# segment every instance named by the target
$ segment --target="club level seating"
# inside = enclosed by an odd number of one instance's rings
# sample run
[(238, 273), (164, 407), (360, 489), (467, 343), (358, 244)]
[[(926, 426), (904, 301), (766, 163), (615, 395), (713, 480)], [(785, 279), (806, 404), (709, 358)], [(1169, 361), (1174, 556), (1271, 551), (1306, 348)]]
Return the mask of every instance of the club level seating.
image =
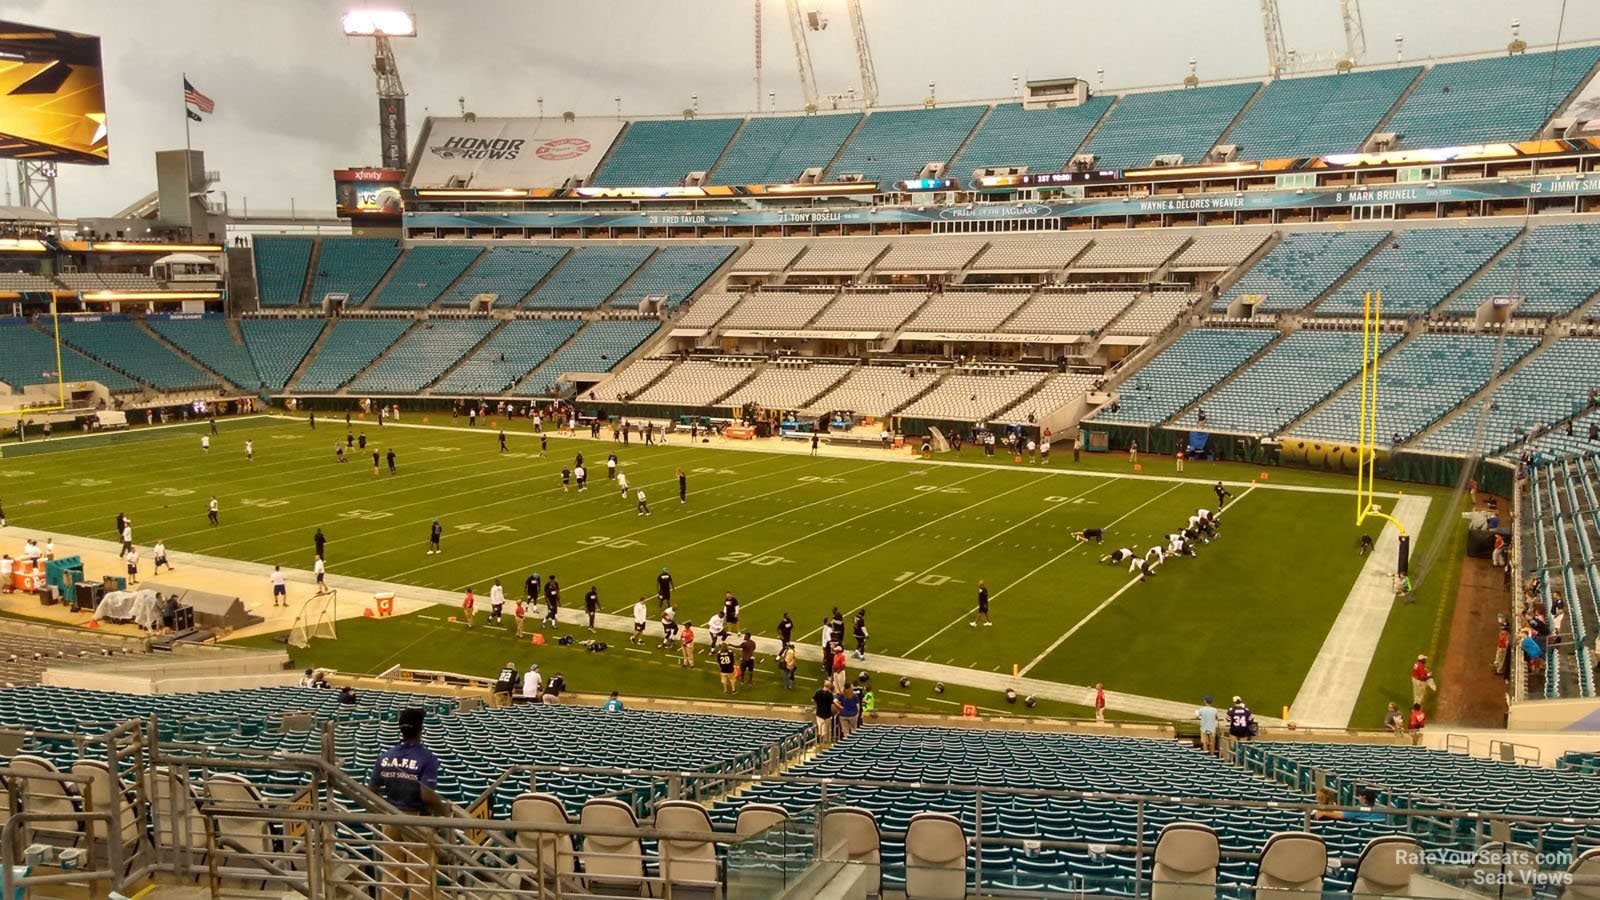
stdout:
[(82, 322), (67, 318), (62, 319), (61, 336), (64, 342), (116, 369), (161, 391), (181, 391), (211, 388), (217, 385), (216, 379), (176, 355), (129, 320), (108, 317), (96, 322)]
[(355, 237), (322, 238), (310, 295), (313, 304), (320, 303), (327, 293), (348, 293), (350, 306), (363, 304), (401, 254), (398, 242), (390, 239)]
[(1278, 335), (1274, 331), (1255, 329), (1201, 328), (1186, 333), (1121, 383), (1117, 391), (1118, 411), (1104, 406), (1091, 417), (1096, 421), (1151, 425), (1164, 421), (1189, 404), (1248, 360)]
[(851, 412), (860, 416), (882, 417), (904, 405), (914, 396), (927, 388), (937, 376), (924, 371), (920, 373), (915, 369), (885, 366), (866, 366), (857, 369), (812, 405), (817, 410)]
[(308, 237), (274, 236), (260, 235), (251, 239), (259, 305), (263, 307), (282, 307), (299, 305), (306, 281), (315, 241)]
[(0, 291), (11, 292), (44, 292), (56, 290), (59, 285), (44, 275), (22, 272), (0, 272)]
[(995, 239), (971, 264), (972, 271), (999, 272), (1022, 272), (1026, 273), (1051, 272), (1064, 268), (1087, 248), (1093, 239), (1090, 235), (1073, 233), (1041, 234)]
[(805, 254), (794, 263), (792, 270), (797, 273), (857, 275), (881, 255), (889, 243), (884, 239), (820, 239), (809, 242)]
[(513, 393), (522, 396), (543, 396), (555, 389), (560, 375), (569, 372), (608, 372), (656, 331), (659, 323), (653, 320), (631, 321), (596, 321), (590, 323), (573, 337), (570, 343), (552, 356), (517, 385)]
[(58, 275), (58, 279), (65, 287), (78, 292), (91, 292), (109, 290), (133, 290), (144, 291), (159, 290), (162, 286), (147, 274), (137, 273), (115, 273), (69, 272)]
[[(31, 384), (56, 384), (56, 341), (31, 327), (26, 319), (0, 319), (0, 346), (5, 346), (5, 352), (0, 352), (0, 379), (14, 388), (25, 388)], [(139, 390), (139, 383), (66, 345), (61, 345), (61, 381), (98, 381), (115, 394)]]
[(240, 328), (263, 389), (270, 391), (282, 391), (326, 326), (324, 320), (293, 318), (289, 319), (241, 319)]
[(354, 380), (350, 386), (351, 390), (369, 394), (405, 394), (419, 391), (461, 360), (470, 350), (484, 340), (498, 323), (488, 319), (433, 319), (418, 324), (380, 361)]
[(208, 317), (200, 319), (148, 318), (147, 323), (156, 333), (235, 385), (252, 390), (260, 388), (262, 381), (248, 348), (235, 341), (225, 319)]
[(736, 390), (722, 402), (724, 406), (739, 407), (747, 403), (755, 403), (765, 408), (782, 410), (799, 409), (844, 377), (853, 368), (848, 365), (820, 364), (785, 360), (770, 363), (754, 378)]
[(1268, 83), (1264, 90), (1222, 142), (1237, 145), (1242, 159), (1257, 160), (1307, 157), (1350, 151), (1360, 147), (1421, 71), (1420, 66), (1362, 71), (1312, 77), (1276, 79)]
[(1260, 86), (1258, 82), (1241, 83), (1123, 95), (1104, 120), (1085, 151), (1096, 155), (1098, 168), (1139, 168), (1147, 166), (1158, 156), (1181, 153), (1186, 163), (1199, 163)]
[(1049, 415), (1062, 407), (1083, 397), (1091, 388), (1096, 376), (1085, 374), (1064, 373), (1049, 376), (1035, 393), (1025, 397), (998, 415), (1000, 421), (1023, 423), (1040, 423)]
[(1123, 271), (1156, 269), (1172, 256), (1187, 239), (1181, 232), (1162, 230), (1144, 231), (1116, 231), (1096, 232), (1092, 246), (1071, 264), (1071, 271)]
[(563, 263), (522, 305), (530, 309), (597, 309), (628, 280), (654, 251), (654, 247), (642, 245), (623, 245), (606, 247), (579, 247)]
[(620, 307), (637, 307), (645, 297), (665, 296), (664, 306), (668, 310), (674, 310), (705, 283), (715, 271), (723, 265), (736, 248), (731, 245), (711, 245), (713, 246), (666, 247), (649, 260), (628, 285), (612, 299), (610, 305)]
[(1500, 296), (1518, 296), (1524, 298), (1514, 311), (1519, 316), (1558, 316), (1570, 313), (1600, 290), (1600, 225), (1545, 225), (1530, 229), (1517, 244), (1485, 271), (1444, 308), (1447, 313), (1470, 315), (1489, 298)]
[(503, 393), (525, 375), (538, 366), (558, 347), (572, 337), (583, 322), (570, 320), (533, 320), (519, 319), (508, 322), (457, 368), (449, 373), (432, 388), (432, 393), (447, 395), (491, 395)]
[[(1420, 802), (1437, 801), (1455, 808), (1511, 815), (1569, 816), (1587, 818), (1600, 817), (1600, 781), (1555, 769), (1504, 762), (1426, 748), (1368, 744), (1328, 744), (1263, 741), (1237, 744), (1242, 764), (1298, 787), (1315, 771), (1327, 772), (1339, 780), (1379, 785), (1385, 792)], [(1512, 823), (1513, 839), (1523, 840), (1516, 832), (1529, 827)]]
[(632, 399), (638, 391), (672, 367), (676, 359), (638, 359), (613, 377), (593, 388), (585, 397), (603, 402), (613, 402), (626, 399)]
[(833, 294), (826, 292), (763, 291), (747, 295), (722, 321), (718, 327), (722, 330), (793, 330), (802, 328), (832, 300)]
[(526, 296), (569, 254), (571, 248), (561, 245), (526, 247), (493, 247), (466, 272), (442, 303), (445, 308), (469, 306), (473, 298), (481, 294), (496, 295), (496, 308), (515, 307)]
[(1494, 390), (1486, 420), (1480, 403), (1463, 409), (1420, 442), (1419, 448), (1461, 452), (1480, 451), (1489, 456), (1515, 443), (1537, 426), (1546, 427), (1587, 410), (1590, 391), (1600, 387), (1600, 340), (1574, 337), (1560, 339), (1538, 354)]
[(294, 385), (294, 390), (299, 393), (333, 392), (352, 379), (399, 339), (414, 324), (412, 319), (345, 319), (335, 320), (320, 350), (307, 366)]
[(1269, 232), (1259, 227), (1226, 231), (1219, 233), (1208, 231), (1195, 235), (1194, 240), (1174, 257), (1169, 267), (1173, 271), (1213, 271), (1230, 269), (1241, 264), (1261, 246), (1269, 236)]
[(419, 309), (429, 307), (482, 254), (482, 248), (477, 246), (423, 246), (414, 247), (406, 252), (393, 274), (370, 305), (375, 308)]
[[(1407, 440), (1481, 388), (1492, 376), (1497, 336), (1481, 334), (1430, 334), (1418, 335), (1383, 358), (1379, 369), (1377, 441), (1384, 443)], [(1351, 385), (1290, 431), (1296, 436), (1354, 442), (1360, 402), (1359, 385)], [(1499, 371), (1504, 371), (1539, 344), (1535, 337), (1506, 337), (1503, 358)]]
[(1383, 128), (1400, 135), (1402, 147), (1410, 149), (1458, 146), (1494, 141), (1531, 139), (1564, 99), (1590, 71), (1600, 57), (1600, 46), (1566, 49), (1553, 53), (1533, 53), (1438, 64), (1431, 68)]
[(653, 385), (638, 395), (636, 401), (640, 403), (698, 407), (711, 405), (753, 374), (755, 368), (747, 361), (703, 361), (693, 360), (680, 363)]
[(1002, 331), (1011, 333), (1095, 335), (1132, 303), (1138, 295), (1132, 291), (1093, 291), (1085, 293), (1065, 293), (1054, 291), (1045, 291), (1036, 296), (1002, 326)]
[(966, 183), (978, 168), (1006, 166), (1028, 166), (1030, 174), (1056, 173), (1063, 170), (1078, 147), (1111, 105), (1113, 98), (1107, 95), (1095, 95), (1080, 105), (1043, 109), (1027, 110), (1019, 103), (997, 104), (950, 167), (950, 175)]
[(875, 267), (875, 271), (882, 273), (921, 274), (949, 273), (964, 268), (984, 246), (985, 240), (957, 237), (932, 237), (898, 239)]
[(740, 301), (742, 295), (730, 293), (701, 294), (673, 324), (673, 328), (690, 329), (710, 329), (720, 320)]
[[(1597, 495), (1594, 460), (1584, 455), (1530, 466), (1517, 488), (1526, 491), (1526, 503), (1519, 527), (1523, 535), (1523, 579), (1535, 571), (1542, 573), (1539, 598), (1547, 611), (1553, 611), (1556, 591), (1568, 600), (1566, 616), (1552, 623), (1550, 637), (1535, 638), (1547, 651), (1542, 682), (1531, 668), (1526, 671), (1523, 694), (1532, 698), (1593, 697), (1595, 693), (1592, 633), (1600, 624), (1600, 573), (1596, 567), (1596, 547), (1600, 540), (1600, 522), (1596, 521)], [(1527, 665), (1525, 657), (1513, 647), (1508, 665)], [(1558, 633), (1564, 644), (1556, 645)]]
[(766, 185), (796, 183), (808, 168), (826, 168), (862, 118), (859, 113), (827, 115), (785, 116), (749, 119), (710, 176), (710, 185)]
[(1155, 292), (1134, 303), (1108, 330), (1109, 334), (1127, 336), (1156, 335), (1170, 327), (1176, 319), (1199, 299), (1197, 295), (1190, 292)]
[(1512, 227), (1463, 229), (1420, 229), (1398, 232), (1383, 239), (1383, 248), (1319, 305), (1315, 311), (1318, 316), (1362, 316), (1366, 293), (1381, 292), (1383, 315), (1403, 316), (1426, 313), (1442, 301), (1516, 236), (1519, 229)]
[(44, 671), (55, 666), (78, 668), (130, 662), (130, 655), (142, 663), (149, 653), (132, 642), (113, 643), (80, 639), (64, 629), (44, 629), (35, 627), (16, 633), (0, 633), (0, 686), (7, 688), (38, 684)]
[[(1363, 342), (1360, 332), (1299, 331), (1289, 335), (1234, 377), (1175, 420), (1174, 425), (1200, 430), (1273, 435), (1359, 374)], [(1401, 335), (1387, 331), (1379, 336), (1381, 352), (1386, 352), (1399, 342)], [(1206, 422), (1199, 422), (1199, 412), (1204, 410)]]
[(1287, 234), (1220, 298), (1211, 306), (1214, 312), (1226, 312), (1233, 301), (1249, 295), (1262, 295), (1266, 298), (1255, 306), (1261, 312), (1281, 312), (1301, 309), (1316, 300), (1353, 266), (1389, 235), (1386, 231), (1347, 231), (1292, 232)]
[(626, 129), (603, 166), (595, 174), (592, 185), (604, 187), (629, 186), (668, 186), (681, 184), (690, 172), (710, 172), (741, 125), (741, 119), (686, 119), (632, 122)]
[(737, 275), (767, 275), (781, 272), (789, 267), (806, 246), (804, 240), (756, 239), (746, 252), (739, 256), (731, 265), (730, 274)]
[(952, 106), (920, 109), (887, 110), (872, 112), (843, 150), (828, 172), (830, 179), (837, 180), (841, 175), (860, 174), (865, 181), (879, 183), (881, 189), (892, 189), (894, 182), (916, 178), (927, 163), (947, 163), (971, 133), (988, 108), (980, 106)]
[(927, 301), (929, 295), (924, 292), (893, 292), (889, 293), (844, 293), (826, 308), (807, 329), (819, 331), (862, 331), (893, 332)]
[(1004, 374), (951, 374), (931, 391), (913, 401), (900, 412), (902, 416), (921, 419), (968, 422), (986, 421), (1001, 410), (1011, 406), (1043, 381), (1044, 375), (1036, 371)]
[(910, 321), (903, 326), (905, 330), (915, 332), (967, 332), (972, 333), (993, 332), (1026, 301), (1026, 295), (1019, 293), (989, 293), (961, 291), (944, 293), (933, 296)]

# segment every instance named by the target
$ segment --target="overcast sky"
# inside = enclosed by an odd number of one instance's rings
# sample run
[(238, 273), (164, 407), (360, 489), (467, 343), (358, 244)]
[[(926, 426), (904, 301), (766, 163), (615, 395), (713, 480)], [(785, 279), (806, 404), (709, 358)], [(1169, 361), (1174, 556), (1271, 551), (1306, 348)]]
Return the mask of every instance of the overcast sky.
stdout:
[[(193, 127), (193, 137), (237, 209), (332, 208), (331, 169), (377, 162), (378, 148), (371, 43), (341, 36), (338, 16), (351, 6), (389, 6), (330, 0), (0, 0), (0, 18), (102, 35), (106, 70), (111, 166), (63, 168), (58, 188), (63, 216), (109, 215), (154, 188), (154, 151), (184, 146), (181, 74), (215, 100), (217, 113)], [(534, 115), (541, 95), (548, 114), (613, 115), (618, 94), (625, 114), (673, 114), (698, 94), (701, 113), (749, 111), (755, 103), (752, 0), (418, 0), (403, 5), (416, 15), (420, 37), (397, 45), (414, 141), (427, 110), (457, 115), (459, 98), (481, 115)], [(942, 100), (1009, 96), (1012, 80), (1074, 75), (1092, 79), (1102, 65), (1106, 88), (1176, 83), (1194, 56), (1202, 80), (1254, 76), (1266, 71), (1257, 0), (863, 0), (883, 103), (920, 103), (933, 80)], [(1515, 16), (1531, 45), (1556, 40), (1562, 0), (1365, 0), (1368, 61), (1392, 61), (1399, 32), (1408, 60), (1504, 48)], [(821, 90), (841, 91), (856, 79), (843, 0), (802, 0), (802, 8), (819, 10), (832, 24), (810, 42)], [(1308, 53), (1331, 53), (1343, 47), (1337, 0), (1280, 0), (1289, 45)], [(783, 109), (799, 106), (799, 91), (783, 0), (764, 0), (765, 83)], [(1600, 38), (1600, 1), (1572, 0), (1565, 12), (1563, 43)]]

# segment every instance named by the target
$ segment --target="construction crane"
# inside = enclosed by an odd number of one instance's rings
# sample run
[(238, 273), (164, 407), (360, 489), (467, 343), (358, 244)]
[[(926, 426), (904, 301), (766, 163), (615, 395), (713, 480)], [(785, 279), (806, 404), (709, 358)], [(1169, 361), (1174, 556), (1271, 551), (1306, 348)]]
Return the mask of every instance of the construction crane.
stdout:
[[(820, 99), (808, 43), (808, 32), (826, 30), (829, 21), (817, 11), (802, 12), (799, 0), (785, 0), (803, 98), (808, 111), (817, 109)], [(879, 98), (877, 81), (860, 0), (846, 0), (858, 67), (859, 89), (862, 102), (869, 107), (876, 106)]]
[(1287, 46), (1278, 0), (1259, 0), (1269, 75), (1275, 78), (1330, 63), (1340, 71), (1347, 71), (1363, 61), (1366, 53), (1366, 42), (1359, 0), (1338, 0), (1345, 41), (1345, 54), (1341, 57), (1325, 54), (1302, 54)]
[(415, 19), (408, 13), (395, 10), (362, 10), (348, 13), (342, 19), (345, 36), (370, 37), (374, 38), (374, 54), (372, 68), (375, 76), (379, 110), (379, 127), (382, 164), (385, 168), (405, 168), (409, 151), (405, 104), (406, 93), (402, 83), (390, 39), (394, 37), (416, 37)]

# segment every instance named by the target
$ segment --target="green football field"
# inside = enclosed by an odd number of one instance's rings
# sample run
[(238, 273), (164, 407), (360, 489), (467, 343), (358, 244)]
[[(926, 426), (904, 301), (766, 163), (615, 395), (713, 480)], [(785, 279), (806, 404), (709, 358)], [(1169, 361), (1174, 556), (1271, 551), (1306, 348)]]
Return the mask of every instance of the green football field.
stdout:
[[(666, 566), (675, 578), (678, 621), (704, 622), (730, 590), (742, 600), (741, 628), (772, 637), (784, 611), (797, 622), (796, 639), (812, 644), (828, 611), (866, 609), (873, 653), (1081, 684), (1181, 701), (1244, 693), (1258, 710), (1272, 713), (1293, 699), (1360, 567), (1349, 494), (1286, 490), (1296, 484), (1349, 489), (1352, 478), (1275, 468), (1268, 482), (1236, 487), (1220, 538), (1141, 583), (1098, 558), (1121, 546), (1143, 552), (1201, 507), (1215, 507), (1212, 480), (1255, 481), (1253, 466), (1191, 463), (1187, 481), (1133, 477), (1125, 457), (1055, 458), (1049, 468), (968, 454), (962, 465), (718, 450), (684, 441), (657, 448), (550, 436), (547, 456), (522, 422), (509, 435), (510, 453), (499, 452), (494, 429), (388, 427), (356, 422), (374, 447), (397, 452), (399, 473), (373, 476), (370, 455), (355, 450), (339, 464), (333, 446), (345, 436), (343, 421), (224, 420), (208, 454), (199, 447), (204, 424), (3, 448), (0, 495), (12, 523), (40, 532), (111, 539), (119, 511), (133, 519), (137, 543), (309, 570), (318, 526), (327, 534), (329, 573), (484, 595), (496, 577), (517, 597), (529, 572), (560, 579), (565, 607), (576, 608), (592, 584), (608, 612), (627, 613)], [(340, 641), (316, 647), (317, 663), (374, 672), (403, 659), (406, 665), (490, 674), (506, 655), (457, 643), (432, 621), (343, 625)], [(1454, 564), (1425, 588), (1422, 604), (1392, 618), (1378, 657), (1404, 659), (1432, 640), (1454, 590)], [(711, 693), (646, 654), (610, 653), (604, 659), (641, 689), (664, 694)], [(1356, 715), (1405, 693), (1404, 670), (1375, 665)], [(653, 515), (643, 517), (604, 475), (606, 454), (615, 451), (633, 488), (645, 488)], [(588, 491), (563, 490), (559, 473), (581, 452), (591, 473)], [(971, 626), (979, 582), (990, 591), (994, 627)], [(1103, 546), (1078, 544), (1070, 534), (1088, 526), (1107, 530)], [(443, 554), (426, 554), (429, 525), (436, 518), (444, 525)], [(204, 509), (213, 494), (221, 504), (221, 527), (208, 527)], [(1143, 475), (1171, 476), (1170, 459), (1147, 461)], [(688, 503), (676, 499), (676, 472), (688, 475)], [(244, 440), (254, 442), (255, 460), (245, 461)]]

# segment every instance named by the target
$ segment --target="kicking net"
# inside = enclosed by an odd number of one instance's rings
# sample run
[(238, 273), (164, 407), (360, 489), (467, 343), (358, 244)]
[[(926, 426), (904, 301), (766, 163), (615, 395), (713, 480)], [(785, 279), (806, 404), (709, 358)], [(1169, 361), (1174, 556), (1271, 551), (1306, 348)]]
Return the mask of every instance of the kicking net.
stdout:
[(287, 643), (294, 648), (307, 648), (313, 639), (337, 639), (337, 591), (327, 591), (315, 595), (305, 601), (288, 634)]

